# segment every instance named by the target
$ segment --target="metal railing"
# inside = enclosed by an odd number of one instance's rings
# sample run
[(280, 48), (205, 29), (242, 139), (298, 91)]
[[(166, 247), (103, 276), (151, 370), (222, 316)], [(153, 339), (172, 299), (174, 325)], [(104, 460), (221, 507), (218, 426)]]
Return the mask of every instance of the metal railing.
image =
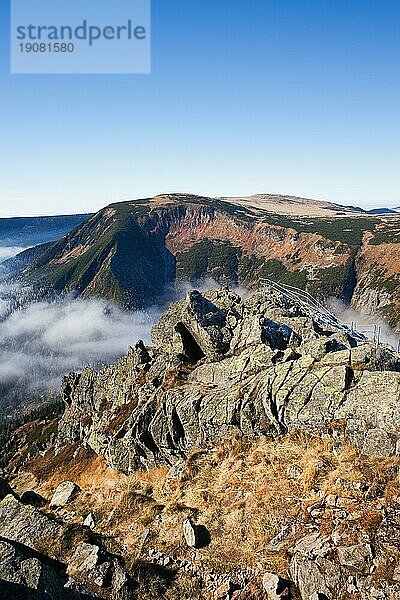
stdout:
[[(328, 326), (339, 329), (352, 336), (361, 340), (372, 339), (376, 345), (380, 345), (381, 331), (380, 326), (374, 324), (369, 327), (363, 327), (358, 330), (355, 322), (348, 323), (340, 321), (337, 316), (307, 291), (287, 284), (281, 284), (267, 278), (260, 278), (260, 286), (265, 289), (271, 289), (281, 294), (290, 299), (312, 313), (317, 320)], [(399, 340), (398, 349), (400, 346)]]

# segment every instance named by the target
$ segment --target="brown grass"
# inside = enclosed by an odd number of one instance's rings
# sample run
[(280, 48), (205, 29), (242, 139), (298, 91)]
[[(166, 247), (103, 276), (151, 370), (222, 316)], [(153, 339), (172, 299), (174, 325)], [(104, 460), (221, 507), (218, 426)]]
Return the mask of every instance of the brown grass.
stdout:
[(121, 405), (117, 410), (114, 418), (109, 421), (103, 431), (106, 435), (110, 435), (116, 433), (123, 424), (129, 417), (137, 405), (138, 401), (137, 398), (128, 403)]
[[(361, 459), (350, 445), (344, 445), (341, 452), (334, 452), (332, 439), (311, 438), (304, 434), (291, 434), (275, 440), (265, 439), (251, 442), (242, 438), (232, 438), (213, 448), (194, 449), (187, 458), (182, 476), (177, 480), (167, 479), (168, 468), (161, 467), (124, 476), (110, 469), (102, 458), (89, 451), (70, 446), (55, 456), (51, 453), (33, 460), (29, 467), (41, 483), (38, 491), (49, 497), (59, 482), (69, 479), (74, 481), (84, 490), (68, 508), (76, 513), (76, 522), (81, 523), (88, 512), (94, 512), (97, 522), (96, 532), (114, 540), (120, 550), (132, 564), (151, 547), (182, 560), (190, 557), (193, 551), (186, 547), (182, 534), (182, 522), (189, 515), (199, 524), (205, 525), (211, 533), (211, 544), (196, 553), (205, 566), (226, 572), (239, 566), (261, 571), (271, 570), (287, 577), (288, 569), (288, 548), (307, 531), (306, 526), (314, 521), (309, 511), (315, 506), (322, 508), (322, 515), (317, 523), (325, 535), (335, 530), (341, 533), (346, 544), (358, 543), (366, 530), (372, 535), (381, 520), (380, 505), (398, 497), (396, 469), (400, 459)], [(295, 524), (294, 534), (288, 536), (280, 552), (269, 552), (265, 546), (273, 536), (289, 523)], [(324, 498), (329, 495), (339, 496), (351, 519), (335, 516), (341, 513), (324, 505)], [(297, 467), (299, 475), (296, 479), (288, 475), (289, 467)]]

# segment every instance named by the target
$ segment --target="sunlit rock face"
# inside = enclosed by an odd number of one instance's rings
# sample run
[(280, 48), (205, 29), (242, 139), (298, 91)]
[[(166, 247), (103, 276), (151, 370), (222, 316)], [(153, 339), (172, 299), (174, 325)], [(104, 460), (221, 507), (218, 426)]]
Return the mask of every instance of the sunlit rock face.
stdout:
[(60, 446), (81, 440), (97, 453), (104, 455), (112, 468), (128, 473), (134, 469), (159, 464), (173, 464), (185, 457), (192, 448), (220, 440), (234, 433), (254, 438), (263, 436), (276, 437), (296, 428), (314, 434), (332, 434), (339, 438), (346, 436), (366, 455), (387, 455), (395, 454), (400, 422), (400, 387), (399, 356), (388, 346), (376, 346), (356, 332), (351, 332), (332, 318), (328, 323), (318, 314), (272, 290), (255, 293), (244, 301), (236, 293), (222, 289), (202, 294), (196, 291), (189, 292), (184, 300), (171, 305), (152, 331), (153, 346), (147, 347), (140, 341), (115, 365), (102, 367), (98, 372), (86, 368), (81, 374), (72, 373), (64, 379), (62, 391), (67, 410), (60, 421), (57, 442)]

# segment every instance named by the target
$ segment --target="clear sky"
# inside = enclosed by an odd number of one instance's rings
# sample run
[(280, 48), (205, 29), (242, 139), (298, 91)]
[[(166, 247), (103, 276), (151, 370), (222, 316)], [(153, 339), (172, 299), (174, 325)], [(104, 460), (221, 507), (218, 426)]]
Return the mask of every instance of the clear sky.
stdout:
[(0, 0), (0, 215), (56, 214), (93, 211), (113, 201), (174, 191), (184, 191), (208, 195), (247, 195), (266, 192), (292, 194), (366, 206), (400, 206), (400, 0), (152, 0), (152, 75), (9, 75), (9, 27), (8, 0)]

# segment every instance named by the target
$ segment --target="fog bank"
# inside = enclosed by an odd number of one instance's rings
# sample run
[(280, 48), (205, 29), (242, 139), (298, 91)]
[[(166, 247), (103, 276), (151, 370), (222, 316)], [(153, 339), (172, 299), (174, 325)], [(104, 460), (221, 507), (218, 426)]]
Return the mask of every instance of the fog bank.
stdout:
[(160, 310), (152, 309), (147, 311), (131, 312), (125, 311), (106, 301), (94, 299), (82, 299), (70, 297), (54, 302), (37, 302), (10, 311), (10, 303), (13, 299), (10, 286), (0, 286), (0, 388), (15, 397), (16, 388), (34, 390), (58, 389), (62, 376), (72, 370), (80, 370), (86, 366), (98, 367), (101, 363), (111, 363), (127, 352), (128, 347), (140, 339), (149, 344), (151, 327), (159, 318)]

